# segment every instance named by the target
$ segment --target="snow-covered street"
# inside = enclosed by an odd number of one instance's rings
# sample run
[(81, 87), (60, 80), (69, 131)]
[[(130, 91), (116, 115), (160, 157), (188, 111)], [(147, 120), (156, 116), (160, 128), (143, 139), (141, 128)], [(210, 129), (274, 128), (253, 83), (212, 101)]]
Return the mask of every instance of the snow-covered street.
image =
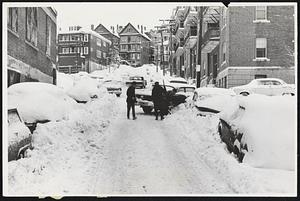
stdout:
[(100, 99), (90, 102), (72, 113), (69, 118), (59, 122), (52, 122), (36, 127), (34, 144), (36, 148), (30, 152), (29, 157), (8, 163), (8, 169), (9, 193), (24, 195), (96, 195), (100, 196), (126, 194), (190, 194), (213, 195), (251, 194), (260, 195), (288, 195), (293, 194), (296, 184), (294, 171), (254, 168), (246, 164), (239, 163), (233, 155), (229, 154), (224, 143), (220, 139), (217, 129), (218, 118), (213, 116), (199, 117), (194, 110), (181, 105), (162, 121), (156, 121), (154, 115), (145, 115), (140, 108), (136, 106), (137, 120), (126, 120), (126, 104), (124, 94), (119, 99), (112, 95), (108, 95)]

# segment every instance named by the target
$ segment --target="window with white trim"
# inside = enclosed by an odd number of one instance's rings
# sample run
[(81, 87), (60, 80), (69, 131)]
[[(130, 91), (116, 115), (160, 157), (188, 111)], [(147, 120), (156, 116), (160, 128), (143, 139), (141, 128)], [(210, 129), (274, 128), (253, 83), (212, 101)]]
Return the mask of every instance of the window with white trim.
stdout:
[(84, 47), (84, 54), (88, 54), (89, 50), (88, 47)]
[(64, 54), (68, 54), (69, 52), (69, 48), (65, 47), (66, 48), (62, 48), (62, 53)]
[(225, 62), (226, 60), (226, 41), (225, 43), (224, 41), (223, 46), (222, 53), (223, 51), (222, 57), (222, 61)]
[(46, 25), (46, 54), (50, 56), (51, 54), (51, 41), (52, 37), (51, 39), (52, 31), (52, 22), (51, 18), (47, 16)]
[(106, 52), (103, 52), (103, 58), (106, 58)]
[(88, 42), (88, 34), (85, 34), (84, 37), (84, 41), (87, 42)]
[(99, 50), (96, 51), (96, 56), (97, 58), (101, 58), (102, 56), (102, 52)]
[(267, 20), (267, 6), (256, 6), (256, 20)]
[(267, 39), (265, 38), (256, 38), (256, 58), (266, 58), (267, 56)]
[(35, 46), (37, 46), (37, 7), (30, 7), (26, 8), (26, 40)]
[(8, 8), (8, 28), (13, 31), (16, 32), (18, 32), (18, 8), (16, 7), (12, 7), (14, 8)]

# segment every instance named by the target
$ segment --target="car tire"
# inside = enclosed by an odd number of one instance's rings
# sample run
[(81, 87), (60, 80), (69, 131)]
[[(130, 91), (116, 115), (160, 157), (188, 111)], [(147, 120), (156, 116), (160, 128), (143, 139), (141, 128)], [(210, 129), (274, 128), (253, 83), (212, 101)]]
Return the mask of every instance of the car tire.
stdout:
[(116, 94), (117, 97), (120, 97), (120, 94)]
[(241, 92), (240, 95), (247, 96), (249, 95), (249, 92)]
[(292, 93), (283, 93), (282, 96), (289, 95), (294, 96), (296, 94)]
[(149, 107), (142, 107), (143, 110), (145, 114), (150, 114), (152, 112), (153, 108)]

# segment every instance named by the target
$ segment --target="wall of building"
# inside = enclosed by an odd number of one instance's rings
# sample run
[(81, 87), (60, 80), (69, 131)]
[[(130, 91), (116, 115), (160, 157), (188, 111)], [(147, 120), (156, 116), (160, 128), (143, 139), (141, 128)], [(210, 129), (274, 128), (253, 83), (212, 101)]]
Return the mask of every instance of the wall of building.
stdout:
[[(37, 47), (26, 41), (26, 8), (22, 7), (18, 7), (18, 31), (16, 32), (8, 29), (7, 53), (9, 57), (8, 60), (8, 67), (15, 69), (20, 71), (24, 78), (22, 81), (26, 81), (35, 80), (43, 82), (53, 83), (53, 68), (55, 68), (56, 62), (56, 14), (53, 13), (52, 19), (49, 17), (44, 9), (49, 9), (37, 7)], [(51, 33), (51, 42), (50, 55), (46, 54), (46, 33), (47, 17), (52, 26)]]

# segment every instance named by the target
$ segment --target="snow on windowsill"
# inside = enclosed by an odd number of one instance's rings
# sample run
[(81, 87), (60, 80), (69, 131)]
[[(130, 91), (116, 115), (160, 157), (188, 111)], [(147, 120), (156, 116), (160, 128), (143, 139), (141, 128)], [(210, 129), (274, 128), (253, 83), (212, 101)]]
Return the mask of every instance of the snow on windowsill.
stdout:
[(265, 20), (267, 19), (263, 20), (254, 20), (253, 23), (270, 23), (270, 20)]
[(268, 58), (257, 58), (253, 59), (253, 61), (270, 61), (270, 59)]

